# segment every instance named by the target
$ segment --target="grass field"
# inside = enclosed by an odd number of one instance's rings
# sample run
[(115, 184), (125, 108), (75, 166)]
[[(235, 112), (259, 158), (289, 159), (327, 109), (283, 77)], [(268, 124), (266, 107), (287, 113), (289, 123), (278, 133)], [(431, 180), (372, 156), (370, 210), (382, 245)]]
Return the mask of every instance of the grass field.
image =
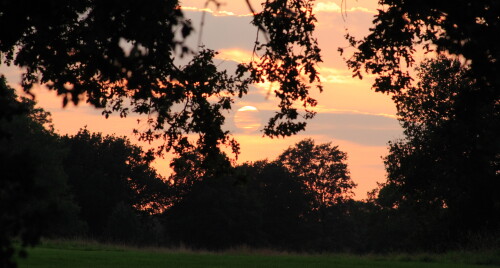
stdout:
[(393, 267), (410, 268), (414, 267), (445, 268), (500, 267), (492, 265), (499, 262), (497, 252), (481, 253), (452, 253), (441, 255), (416, 254), (412, 255), (389, 255), (385, 256), (371, 255), (364, 256), (348, 255), (304, 255), (266, 252), (238, 251), (222, 253), (192, 252), (184, 250), (150, 249), (141, 249), (70, 241), (56, 242), (51, 241), (29, 250), (29, 258), (19, 260), (19, 267), (115, 267), (184, 267), (188, 268), (201, 267), (269, 267), (278, 268), (285, 267), (289, 268), (300, 267), (314, 268), (319, 267), (359, 268), (364, 267)]

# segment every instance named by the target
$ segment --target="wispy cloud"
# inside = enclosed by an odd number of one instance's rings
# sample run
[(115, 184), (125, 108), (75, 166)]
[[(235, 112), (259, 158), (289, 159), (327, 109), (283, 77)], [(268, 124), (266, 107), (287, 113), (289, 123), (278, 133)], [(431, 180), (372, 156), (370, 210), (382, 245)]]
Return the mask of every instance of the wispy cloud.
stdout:
[(221, 10), (213, 10), (210, 8), (202, 8), (187, 6), (181, 6), (181, 10), (192, 11), (202, 12), (206, 12), (211, 14), (214, 16), (226, 16), (245, 17), (252, 16), (252, 14), (251, 13), (243, 14), (237, 14), (233, 12), (229, 11)]
[[(351, 12), (364, 12), (369, 13), (376, 14), (376, 11), (365, 7), (359, 7), (361, 6), (347, 8), (343, 8), (336, 3), (332, 1), (326, 1), (322, 2), (317, 2), (313, 9), (314, 13), (339, 13), (346, 12), (344, 13)], [(179, 7), (183, 10), (188, 11), (203, 12), (207, 12), (215, 16), (225, 16), (246, 17), (253, 16), (251, 12), (236, 13), (232, 11), (222, 10), (215, 10), (211, 8), (207, 7), (183, 6)]]
[(358, 11), (376, 14), (375, 10), (372, 10), (365, 7), (359, 7), (343, 8), (336, 3), (331, 1), (326, 1), (328, 2), (319, 2), (315, 5), (313, 9), (315, 13), (319, 13), (323, 12), (328, 13), (333, 13), (350, 12), (354, 12)]
[(217, 59), (234, 61), (238, 63), (243, 63), (248, 62), (251, 60), (252, 56), (252, 52), (250, 51), (238, 48), (230, 48), (226, 49), (220, 49), (217, 54), (215, 58)]
[(351, 83), (355, 82), (350, 71), (345, 69), (339, 69), (328, 67), (319, 67), (318, 70), (320, 74), (319, 75), (320, 79), (322, 83)]
[(313, 10), (314, 10), (315, 13), (322, 12), (341, 12), (341, 7), (335, 3), (333, 2), (321, 2), (317, 3)]
[(397, 116), (392, 114), (382, 113), (377, 113), (365, 112), (357, 110), (351, 109), (343, 109), (329, 108), (323, 105), (318, 105), (312, 109), (315, 111), (321, 113), (326, 113), (345, 114), (364, 115), (375, 116), (379, 116), (393, 119), (397, 119)]

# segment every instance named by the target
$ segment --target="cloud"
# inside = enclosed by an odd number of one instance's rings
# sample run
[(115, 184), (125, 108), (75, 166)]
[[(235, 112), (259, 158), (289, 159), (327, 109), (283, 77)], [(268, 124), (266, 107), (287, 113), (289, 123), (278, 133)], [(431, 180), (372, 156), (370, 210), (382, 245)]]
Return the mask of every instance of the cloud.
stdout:
[(337, 139), (347, 140), (355, 143), (367, 146), (385, 146), (387, 142), (401, 136), (402, 134), (402, 129), (397, 120), (385, 115), (362, 113), (332, 112), (322, 113), (318, 114), (308, 125), (306, 132), (315, 135), (327, 135)]
[(189, 10), (185, 10), (184, 15), (191, 20), (196, 32), (192, 34), (187, 38), (187, 44), (191, 47), (195, 48), (200, 43), (211, 49), (218, 50), (224, 49), (239, 48), (242, 50), (252, 51), (256, 36), (255, 37), (256, 29), (251, 23), (252, 17), (248, 16), (216, 16), (212, 13), (206, 13), (204, 17), (203, 27), (201, 21), (203, 16), (201, 12)]
[[(362, 113), (334, 112), (323, 112), (317, 114), (314, 119), (307, 121), (308, 124), (305, 131), (300, 134), (310, 136), (321, 135), (336, 139), (344, 140), (364, 146), (386, 146), (388, 141), (393, 140), (402, 136), (402, 129), (397, 120), (389, 116), (385, 115)], [(259, 116), (264, 124), (275, 112), (271, 110), (260, 110)], [(227, 127), (234, 133), (241, 133), (241, 131), (235, 127), (233, 116), (227, 116)], [(261, 135), (260, 131), (256, 131), (255, 135)]]
[(360, 111), (352, 109), (345, 109), (329, 108), (323, 105), (318, 105), (311, 110), (313, 110), (320, 113), (325, 113), (346, 114), (358, 115), (375, 116), (379, 116), (397, 120), (397, 116), (392, 114), (382, 113), (376, 113)]
[(352, 74), (351, 71), (347, 70), (346, 68), (340, 69), (328, 67), (318, 67), (319, 75), (320, 79), (322, 83), (341, 83), (343, 84), (348, 83), (352, 83), (357, 81), (352, 78)]
[(353, 7), (355, 8), (351, 8), (347, 11), (350, 12), (354, 12), (358, 11), (372, 14), (379, 14), (376, 11), (376, 10), (369, 9), (364, 7)]
[(252, 56), (252, 51), (238, 48), (223, 48), (218, 51), (218, 53), (215, 58), (217, 59), (224, 60), (228, 60), (233, 61), (239, 63), (243, 63), (248, 62), (251, 60)]
[(205, 12), (209, 13), (214, 16), (229, 16), (244, 17), (248, 17), (253, 15), (251, 13), (241, 14), (237, 14), (233, 12), (229, 11), (221, 10), (215, 10), (215, 11), (210, 8), (202, 8), (187, 6), (183, 6), (180, 8), (184, 11), (190, 11)]
[(221, 0), (217, 1), (197, 0), (181, 0), (180, 3), (182, 9), (197, 10), (202, 10), (207, 9), (217, 14), (222, 16), (226, 16), (229, 14), (233, 16), (243, 15), (250, 15), (251, 11), (247, 3), (251, 3), (250, 4), (255, 12), (260, 12), (262, 9), (261, 4), (263, 0)]
[[(330, 1), (326, 2), (319, 2), (315, 5), (313, 9), (314, 13), (342, 13), (355, 12), (359, 11), (369, 13), (376, 14), (375, 10), (371, 7), (369, 8), (360, 6), (347, 8), (346, 6), (340, 7), (337, 3)], [(342, 2), (341, 5), (343, 5)]]
[[(352, 110), (338, 110), (330, 108), (320, 107), (317, 114), (312, 120), (308, 120), (306, 130), (299, 134), (309, 136), (319, 135), (347, 141), (364, 146), (386, 146), (388, 141), (402, 137), (403, 131), (398, 121), (394, 115), (379, 113), (371, 113)], [(267, 121), (275, 114), (276, 110), (271, 108), (273, 106), (265, 105), (260, 105), (249, 102), (241, 102), (235, 106), (235, 110), (242, 105), (251, 105), (256, 106), (259, 110), (259, 117), (262, 123), (261, 130)], [(225, 128), (236, 134), (244, 132), (237, 128), (234, 122), (234, 112), (227, 114)], [(263, 134), (257, 130), (252, 133), (257, 137)]]
[(320, 2), (316, 4), (316, 5), (313, 9), (313, 10), (315, 13), (324, 12), (341, 12), (341, 7), (335, 3), (333, 2)]

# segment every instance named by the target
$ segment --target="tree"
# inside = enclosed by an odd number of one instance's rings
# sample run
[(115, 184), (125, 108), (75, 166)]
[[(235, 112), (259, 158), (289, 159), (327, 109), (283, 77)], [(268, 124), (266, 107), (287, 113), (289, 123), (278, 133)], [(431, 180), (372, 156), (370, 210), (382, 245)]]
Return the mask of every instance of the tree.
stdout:
[(68, 147), (68, 154), (64, 161), (64, 168), (69, 178), (69, 184), (77, 202), (81, 209), (81, 217), (88, 224), (90, 234), (99, 237), (103, 237), (108, 221), (109, 216), (116, 210), (120, 212), (128, 211), (120, 207), (126, 206), (137, 213), (141, 210), (153, 214), (162, 212), (170, 203), (170, 190), (168, 185), (156, 172), (150, 165), (154, 158), (150, 153), (143, 151), (141, 147), (131, 144), (129, 140), (125, 138), (112, 136), (104, 136), (99, 133), (91, 133), (86, 129), (81, 129), (76, 135), (62, 137), (63, 143)]
[(171, 160), (170, 165), (173, 171), (168, 179), (172, 188), (175, 192), (174, 197), (175, 195), (174, 201), (181, 199), (185, 194), (189, 193), (194, 185), (198, 182), (205, 179), (209, 179), (213, 177), (219, 177), (232, 172), (232, 166), (226, 155), (222, 153), (216, 156), (212, 156), (211, 163), (219, 163), (217, 169), (211, 170), (204, 168), (203, 163), (206, 163), (205, 158), (208, 157), (204, 155), (196, 148), (191, 146), (191, 150), (185, 150), (183, 153)]
[(342, 201), (352, 193), (350, 190), (356, 186), (350, 177), (346, 162), (347, 158), (347, 154), (339, 150), (337, 146), (332, 146), (331, 143), (316, 145), (312, 139), (305, 139), (284, 151), (277, 160), (292, 173), (298, 175), (309, 190), (315, 193), (315, 197), (314, 208), (327, 207)]
[(183, 193), (176, 203), (164, 213), (167, 229), (174, 243), (182, 243), (191, 247), (220, 250), (242, 245), (290, 250), (303, 250), (311, 248), (319, 233), (316, 224), (309, 215), (312, 210), (313, 195), (295, 174), (291, 173), (278, 162), (259, 161), (231, 168), (231, 171), (220, 177), (200, 179), (190, 183), (189, 190)]
[[(491, 0), (483, 1), (422, 1), (380, 0), (379, 4), (383, 6), (375, 17), (374, 27), (370, 29), (370, 34), (360, 41), (349, 35), (347, 37), (356, 50), (347, 63), (354, 75), (361, 78), (363, 70), (377, 76), (373, 87), (376, 91), (395, 94), (394, 98), (406, 129), (407, 140), (390, 144), (390, 153), (386, 160), (386, 166), (389, 173), (389, 181), (398, 182), (404, 189), (404, 199), (412, 199), (416, 204), (421, 200), (433, 207), (448, 207), (447, 211), (456, 216), (455, 223), (461, 223), (458, 229), (475, 229), (480, 226), (495, 226), (499, 220), (491, 216), (499, 207), (490, 190), (498, 187), (500, 144), (500, 80), (498, 76), (500, 69), (498, 38), (500, 34), (500, 2)], [(439, 72), (436, 63), (425, 66), (434, 68), (419, 78), (425, 81), (415, 88), (410, 71), (415, 62), (414, 54), (421, 46), (426, 53), (434, 49), (463, 59), (465, 71), (453, 72), (457, 64), (444, 64)]]
[(244, 179), (250, 193), (249, 197), (258, 200), (262, 222), (262, 230), (264, 237), (264, 242), (263, 246), (275, 248), (283, 250), (306, 250), (315, 247), (314, 243), (321, 234), (317, 224), (311, 216), (315, 195), (302, 181), (297, 174), (292, 173), (278, 161), (269, 162), (265, 160), (255, 162), (251, 164), (245, 164), (237, 168), (241, 174), (245, 175)]
[(309, 216), (313, 222), (317, 222), (320, 235), (316, 236), (316, 247), (322, 250), (332, 249), (333, 242), (340, 237), (334, 237), (336, 226), (339, 226), (339, 222), (345, 210), (340, 206), (351, 197), (352, 189), (357, 185), (351, 180), (347, 166), (347, 154), (339, 150), (337, 146), (332, 146), (331, 143), (327, 143), (316, 145), (312, 139), (305, 139), (284, 151), (276, 161), (282, 164), (290, 173), (294, 174), (313, 196), (311, 207), (311, 212)]
[(119, 202), (114, 208), (112, 212), (107, 219), (107, 223), (105, 232), (105, 236), (111, 241), (115, 243), (138, 243), (140, 239), (141, 229), (139, 218), (136, 211), (129, 205), (122, 202)]
[(220, 250), (242, 245), (258, 246), (262, 238), (262, 223), (260, 202), (255, 196), (251, 196), (246, 185), (239, 183), (235, 177), (227, 174), (220, 177), (211, 177), (196, 181), (191, 185), (190, 190), (182, 195), (164, 214), (165, 225), (172, 243), (176, 246), (183, 244), (196, 249)]
[[(25, 248), (37, 244), (41, 235), (57, 234), (62, 235), (74, 235), (81, 231), (82, 224), (77, 219), (78, 209), (68, 192), (67, 178), (62, 166), (62, 160), (64, 156), (64, 150), (51, 128), (46, 126), (51, 123), (49, 113), (35, 107), (35, 102), (25, 98), (18, 101), (13, 89), (7, 86), (5, 78), (0, 77), (0, 102), (14, 108), (4, 117), (0, 117), (0, 162), (2, 167), (0, 173), (0, 267), (16, 267), (12, 259), (18, 252), (22, 256), (26, 255)], [(13, 246), (13, 241), (16, 237), (21, 240), (20, 250)]]
[(429, 1), (380, 0), (379, 5), (385, 8), (378, 9), (378, 13), (373, 21), (375, 25), (370, 30), (370, 34), (362, 40), (356, 40), (351, 36), (347, 36), (353, 46), (357, 49), (352, 58), (347, 61), (348, 65), (353, 71), (355, 76), (363, 77), (361, 73), (363, 68), (368, 72), (378, 75), (374, 85), (374, 90), (382, 92), (398, 92), (410, 86), (411, 78), (407, 68), (415, 63), (413, 56), (419, 46), (423, 46), (426, 52), (436, 48), (438, 52), (447, 52), (454, 55), (461, 56), (470, 61), (472, 75), (482, 89), (480, 94), (490, 98), (498, 99), (498, 87), (500, 83), (497, 77), (500, 65), (500, 51), (497, 45), (498, 41), (500, 4), (495, 0), (477, 1)]
[[(219, 71), (213, 61), (215, 51), (203, 48), (196, 53), (182, 42), (194, 30), (189, 20), (185, 19), (177, 1), (156, 0), (146, 4), (131, 0), (117, 2), (52, 0), (42, 5), (24, 1), (1, 1), (0, 25), (16, 25), (11, 27), (1, 27), (0, 52), (4, 53), (3, 62), (24, 68), (23, 79), (24, 89), (28, 91), (34, 83), (43, 83), (63, 96), (63, 105), (72, 100), (76, 105), (82, 96), (94, 106), (105, 108), (103, 113), (107, 116), (114, 111), (125, 117), (130, 112), (147, 115), (148, 128), (136, 130), (142, 139), (148, 141), (161, 138), (165, 140), (159, 151), (166, 149), (181, 153), (192, 145), (197, 146), (208, 162), (203, 165), (207, 170), (216, 167), (211, 161), (222, 152), (218, 148), (223, 145), (232, 147), (233, 152), (237, 154), (239, 149), (235, 140), (230, 137), (230, 133), (222, 129), (225, 119), (222, 111), (230, 109), (235, 96), (241, 97), (248, 92), (248, 85), (266, 79), (281, 85), (274, 93), (281, 101), (279, 105), (280, 110), (271, 118), (264, 132), (270, 136), (287, 136), (304, 129), (305, 122), (299, 120), (300, 114), (294, 105), (301, 104), (306, 110), (303, 119), (310, 119), (315, 113), (307, 109), (317, 103), (309, 95), (310, 83), (320, 82), (314, 65), (321, 60), (316, 40), (312, 37), (315, 19), (310, 1), (296, 1), (278, 0), (265, 2), (261, 13), (255, 14), (253, 24), (267, 36), (266, 43), (256, 39), (254, 52), (255, 60), (249, 63), (239, 65), (235, 75), (228, 75), (226, 71)], [(175, 60), (176, 56), (192, 58), (186, 66), (177, 66)], [(195, 143), (185, 137), (191, 133), (198, 134), (198, 139)], [(308, 77), (305, 82), (302, 74)]]
[[(63, 107), (70, 101), (76, 104), (83, 98), (96, 107), (104, 108), (103, 114), (107, 116), (114, 111), (125, 117), (130, 112), (145, 115), (148, 128), (135, 130), (141, 139), (148, 141), (162, 138), (166, 141), (157, 151), (172, 150), (181, 155), (195, 147), (206, 157), (202, 167), (209, 171), (228, 164), (215, 162), (221, 154), (220, 146), (229, 146), (237, 155), (239, 148), (237, 143), (222, 127), (225, 120), (223, 112), (230, 109), (234, 98), (247, 94), (249, 84), (267, 79), (281, 85), (274, 93), (281, 99), (278, 112), (270, 120), (265, 132), (268, 136), (290, 135), (304, 129), (305, 121), (299, 121), (301, 115), (293, 105), (301, 104), (306, 110), (303, 119), (310, 119), (315, 113), (307, 109), (317, 104), (309, 95), (310, 83), (320, 82), (314, 65), (321, 60), (316, 40), (312, 36), (315, 19), (310, 1), (265, 1), (264, 12), (254, 15), (254, 25), (268, 36), (266, 42), (255, 41), (255, 61), (240, 65), (235, 75), (229, 76), (227, 72), (218, 70), (213, 61), (215, 51), (202, 48), (196, 54), (182, 42), (193, 30), (189, 21), (185, 19), (177, 1), (154, 0), (145, 5), (141, 2), (131, 0), (121, 1), (110, 1), (84, 0), (72, 1), (52, 0), (41, 3), (23, 1), (0, 1), (0, 50), (2, 63), (23, 68), (22, 85), (28, 94), (34, 83), (42, 83), (63, 97)], [(18, 113), (17, 105), (10, 105), (0, 107), (0, 118)], [(177, 66), (174, 59), (178, 56), (189, 56), (191, 60), (186, 66)], [(25, 164), (32, 169), (38, 165), (36, 158), (26, 158)], [(187, 134), (198, 134), (197, 141), (187, 140)], [(305, 82), (302, 78), (302, 73), (309, 78)]]
[[(469, 77), (470, 68), (460, 66), (459, 62), (440, 57), (439, 59), (426, 61), (418, 68), (420, 81), (417, 86), (394, 96), (398, 109), (398, 115), (405, 130), (405, 139), (390, 143), (389, 155), (384, 159), (388, 175), (388, 181), (380, 191), (379, 198), (385, 206), (401, 208), (409, 206), (413, 214), (418, 210), (420, 215), (428, 215), (419, 221), (426, 231), (438, 233), (447, 230), (454, 236), (469, 231), (490, 231), (500, 227), (500, 200), (495, 189), (499, 188), (500, 152), (500, 145), (498, 141), (500, 114), (492, 107), (473, 119), (462, 108), (463, 102), (468, 102), (472, 93), (481, 90), (475, 80)], [(440, 226), (441, 230), (437, 230), (436, 220), (449, 222), (449, 226)]]
[[(433, 49), (463, 58), (468, 70), (463, 78), (474, 83), (474, 86), (460, 93), (460, 98), (453, 104), (457, 115), (464, 124), (472, 126), (475, 130), (470, 129), (470, 134), (493, 138), (480, 146), (486, 151), (477, 155), (491, 155), (493, 149), (499, 154), (500, 132), (498, 125), (498, 114), (500, 114), (500, 80), (497, 75), (500, 71), (500, 49), (497, 45), (500, 34), (500, 3), (494, 0), (480, 1), (429, 1), (380, 0), (379, 4), (384, 5), (384, 9), (379, 9), (374, 21), (375, 26), (370, 29), (370, 34), (362, 40), (356, 40), (351, 36), (347, 36), (356, 51), (346, 64), (354, 71), (354, 76), (362, 77), (361, 70), (377, 75), (373, 88), (377, 91), (396, 94), (408, 90), (413, 90), (412, 78), (409, 71), (415, 62), (413, 55), (421, 45), (427, 53)], [(453, 88), (448, 94), (459, 94)]]

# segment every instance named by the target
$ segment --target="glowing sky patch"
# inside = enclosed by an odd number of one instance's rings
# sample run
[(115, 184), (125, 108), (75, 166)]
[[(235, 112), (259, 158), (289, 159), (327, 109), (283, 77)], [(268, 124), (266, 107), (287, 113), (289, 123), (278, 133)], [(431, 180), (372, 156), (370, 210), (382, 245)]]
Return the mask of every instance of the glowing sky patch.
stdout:
[(257, 108), (253, 106), (245, 106), (237, 110), (242, 112), (245, 111), (257, 111)]
[(320, 12), (341, 12), (341, 7), (335, 3), (333, 2), (320, 2), (318, 3), (317, 3), (313, 10), (317, 13)]
[(235, 14), (234, 12), (222, 10), (213, 10), (210, 8), (202, 8), (187, 6), (182, 6), (181, 8), (182, 10), (191, 11), (195, 11), (206, 12), (210, 13), (215, 16), (236, 16), (240, 17), (251, 16), (253, 15), (251, 13), (241, 14)]
[(244, 106), (237, 110), (237, 111), (234, 117), (234, 122), (236, 126), (240, 129), (244, 130), (246, 132), (252, 132), (258, 130), (261, 124), (261, 120), (259, 116), (259, 112), (257, 108), (253, 106)]
[(217, 54), (215, 58), (222, 60), (229, 60), (234, 61), (238, 63), (245, 63), (250, 61), (252, 57), (252, 52), (250, 51), (245, 50), (237, 48), (231, 48), (229, 49), (220, 49)]

